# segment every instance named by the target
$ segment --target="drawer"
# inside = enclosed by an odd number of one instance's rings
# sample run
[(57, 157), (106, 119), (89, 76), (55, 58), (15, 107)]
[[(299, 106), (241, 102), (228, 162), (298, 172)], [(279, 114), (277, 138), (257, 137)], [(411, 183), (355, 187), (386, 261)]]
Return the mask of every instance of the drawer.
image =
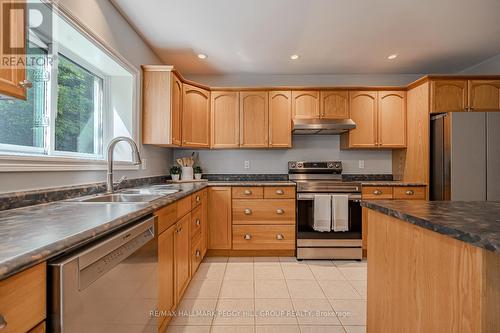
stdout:
[(169, 205), (160, 209), (155, 212), (155, 214), (158, 218), (158, 234), (160, 234), (174, 224), (177, 220), (177, 204), (175, 203), (170, 205)]
[(27, 333), (45, 333), (46, 331), (46, 325), (45, 321), (36, 326), (36, 327), (32, 329)]
[(233, 224), (295, 224), (295, 199), (256, 199), (254, 200), (233, 200), (232, 205)]
[(202, 191), (199, 191), (197, 192), (191, 196), (192, 200), (192, 205), (191, 203), (192, 209), (193, 209), (198, 206), (201, 205), (202, 201)]
[(233, 250), (295, 250), (295, 225), (290, 225), (286, 226), (282, 225), (233, 225)]
[(178, 219), (183, 217), (184, 216), (192, 210), (192, 201), (191, 196), (188, 196), (184, 198), (177, 201), (177, 217)]
[(198, 268), (203, 258), (202, 253), (202, 249), (201, 244), (202, 246), (201, 238), (199, 238), (193, 243), (191, 251), (191, 275), (193, 276), (196, 271)]
[(202, 221), (203, 221), (202, 215), (203, 211), (201, 206), (197, 206), (192, 212), (191, 216), (190, 237), (193, 238), (199, 234), (201, 234)]
[(389, 186), (363, 186), (362, 189), (362, 199), (382, 199), (380, 200), (387, 199), (393, 199), (393, 187)]
[(263, 197), (263, 187), (232, 187), (232, 198), (235, 199), (245, 199), (249, 198), (256, 199), (262, 199)]
[(394, 199), (413, 200), (425, 200), (426, 194), (426, 188), (425, 186), (421, 186), (419, 187), (394, 187), (393, 192)]
[(293, 186), (284, 186), (282, 187), (264, 187), (264, 198), (275, 199), (295, 199), (295, 187)]
[(35, 266), (6, 279), (0, 282), (0, 315), (2, 315), (7, 325), (2, 332), (27, 332), (46, 319), (46, 264), (42, 263)]

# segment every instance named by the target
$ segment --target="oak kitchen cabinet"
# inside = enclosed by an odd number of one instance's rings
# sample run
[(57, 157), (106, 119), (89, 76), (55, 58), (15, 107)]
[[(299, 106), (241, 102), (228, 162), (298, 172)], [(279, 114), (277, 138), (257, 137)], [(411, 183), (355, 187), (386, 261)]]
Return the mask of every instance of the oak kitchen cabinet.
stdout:
[(144, 144), (152, 144), (164, 146), (181, 146), (181, 129), (182, 107), (182, 82), (172, 71), (174, 67), (170, 66), (149, 65), (143, 67), (143, 86), (142, 139)]
[(500, 80), (487, 80), (479, 79), (465, 80), (435, 79), (431, 81), (431, 93), (430, 97), (431, 101), (431, 113), (453, 112), (476, 111), (500, 111)]
[(269, 125), (268, 120), (268, 91), (242, 91), (239, 93), (240, 97), (240, 146), (250, 148), (267, 148), (268, 146)]
[(182, 146), (198, 148), (209, 148), (210, 144), (210, 91), (185, 83), (183, 85), (182, 110)]
[[(24, 65), (26, 62), (26, 57), (27, 23), (26, 10), (8, 10), (7, 6), (14, 5), (18, 8), (25, 5), (23, 2), (10, 0), (12, 1), (2, 1), (3, 11), (10, 12), (9, 23), (10, 37), (7, 41), (7, 31), (3, 31), (4, 43), (0, 49), (0, 58), (12, 59), (12, 64), (0, 65), (0, 95), (26, 100), (26, 90), (33, 85), (26, 79), (26, 70)], [(5, 48), (10, 46), (16, 49), (10, 54), (3, 53)], [(6, 30), (5, 24), (3, 24), (2, 30)]]
[(208, 190), (208, 249), (223, 250), (231, 249), (232, 234), (231, 225), (231, 187), (210, 187)]
[(291, 91), (269, 91), (269, 147), (274, 148), (292, 148), (292, 100)]
[[(158, 310), (167, 312), (176, 310), (177, 300), (175, 290), (175, 241), (177, 226), (172, 224), (167, 230), (158, 235), (158, 273), (159, 279), (158, 290), (159, 294), (158, 303)], [(159, 316), (159, 325), (161, 327), (166, 318)]]
[(349, 119), (349, 94), (347, 90), (340, 91), (338, 90), (329, 90), (325, 91), (320, 91), (320, 117), (324, 119)]
[(319, 91), (292, 91), (292, 109), (293, 119), (314, 119), (319, 118), (320, 114), (320, 100)]
[(239, 93), (235, 91), (211, 91), (211, 148), (237, 148), (240, 144), (240, 124)]
[(349, 91), (350, 117), (356, 124), (356, 128), (348, 132), (341, 135), (341, 146), (343, 149), (356, 148), (406, 148), (406, 95), (404, 91)]

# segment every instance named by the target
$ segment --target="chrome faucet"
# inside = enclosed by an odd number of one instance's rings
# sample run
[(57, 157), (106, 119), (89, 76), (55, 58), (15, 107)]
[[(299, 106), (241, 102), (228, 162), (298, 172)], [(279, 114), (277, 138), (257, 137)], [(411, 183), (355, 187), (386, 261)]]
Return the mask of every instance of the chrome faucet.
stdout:
[(111, 140), (108, 146), (107, 151), (107, 193), (114, 193), (113, 172), (113, 155), (114, 149), (117, 143), (121, 141), (128, 142), (132, 150), (133, 165), (139, 165), (142, 163), (139, 151), (137, 146), (135, 142), (131, 138), (127, 137), (120, 136), (115, 138)]

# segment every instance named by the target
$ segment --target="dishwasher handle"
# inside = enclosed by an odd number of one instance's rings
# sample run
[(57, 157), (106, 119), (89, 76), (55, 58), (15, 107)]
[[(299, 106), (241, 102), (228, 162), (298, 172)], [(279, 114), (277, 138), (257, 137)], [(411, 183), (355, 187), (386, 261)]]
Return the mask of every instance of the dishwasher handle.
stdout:
[(79, 262), (79, 290), (83, 290), (97, 280), (102, 276), (127, 258), (146, 244), (155, 238), (154, 225), (156, 217), (151, 217), (121, 232), (90, 249), (81, 254), (78, 258)]

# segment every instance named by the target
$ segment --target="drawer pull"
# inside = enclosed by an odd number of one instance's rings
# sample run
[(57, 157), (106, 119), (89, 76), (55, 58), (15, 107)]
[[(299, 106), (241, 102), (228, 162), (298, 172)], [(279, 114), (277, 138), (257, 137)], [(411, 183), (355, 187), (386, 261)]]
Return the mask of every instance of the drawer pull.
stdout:
[(382, 193), (382, 191), (378, 190), (374, 190), (373, 193), (375, 195), (381, 195)]
[(249, 234), (245, 234), (244, 237), (245, 240), (251, 240), (252, 238), (253, 237)]
[(244, 190), (244, 194), (247, 195), (251, 195), (252, 193), (252, 191), (247, 189), (248, 190)]
[(180, 228), (175, 231), (178, 233), (178, 234), (182, 232), (183, 228), (181, 226)]
[(252, 214), (252, 210), (248, 208), (244, 210), (244, 214), (247, 215), (251, 215)]
[(196, 258), (199, 258), (201, 256), (201, 252), (198, 250), (196, 250), (195, 254)]
[(283, 215), (284, 214), (284, 210), (282, 209), (277, 209), (276, 212), (278, 215)]
[(196, 198), (196, 202), (200, 202), (201, 199), (200, 196), (197, 195)]
[(2, 330), (6, 328), (7, 326), (7, 322), (4, 317), (4, 316), (0, 314), (0, 330)]
[(412, 190), (408, 190), (404, 193), (406, 193), (406, 195), (414, 195), (414, 191)]
[(276, 194), (279, 195), (283, 195), (284, 193), (284, 191), (280, 189), (278, 189), (277, 191), (276, 189)]
[(283, 234), (277, 234), (276, 237), (277, 240), (283, 240), (284, 238)]
[(196, 226), (199, 226), (200, 224), (200, 220), (198, 219), (197, 218), (195, 222)]

